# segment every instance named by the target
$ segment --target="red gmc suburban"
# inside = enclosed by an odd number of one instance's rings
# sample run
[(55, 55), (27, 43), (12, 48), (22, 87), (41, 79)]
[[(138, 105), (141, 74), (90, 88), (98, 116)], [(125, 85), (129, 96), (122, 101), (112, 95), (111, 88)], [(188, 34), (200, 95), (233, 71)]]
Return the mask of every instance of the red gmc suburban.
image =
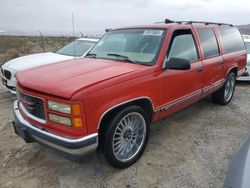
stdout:
[(247, 54), (242, 38), (237, 28), (227, 24), (186, 21), (182, 22), (167, 21), (151, 25), (130, 27), (111, 30), (89, 51), (85, 58), (67, 61), (39, 67), (24, 71), (17, 74), (18, 100), (14, 102), (14, 117), (13, 126), (16, 133), (24, 139), (27, 143), (35, 141), (42, 143), (57, 150), (61, 153), (75, 157), (79, 159), (85, 154), (98, 149), (104, 156), (109, 164), (117, 168), (125, 168), (136, 162), (141, 156), (148, 142), (151, 123), (166, 117), (173, 113), (194, 103), (211, 94), (214, 102), (225, 105), (231, 101), (235, 88), (235, 79), (245, 72)]

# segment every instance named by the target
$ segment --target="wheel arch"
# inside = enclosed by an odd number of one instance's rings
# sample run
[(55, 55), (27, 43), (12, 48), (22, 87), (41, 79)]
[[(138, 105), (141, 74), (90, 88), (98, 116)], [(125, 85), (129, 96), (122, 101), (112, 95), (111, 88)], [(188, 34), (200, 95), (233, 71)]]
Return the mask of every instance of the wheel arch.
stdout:
[(101, 146), (104, 133), (106, 129), (105, 123), (107, 122), (109, 118), (113, 116), (121, 110), (129, 106), (136, 105), (141, 107), (146, 113), (149, 118), (150, 123), (151, 122), (153, 117), (154, 109), (154, 105), (152, 101), (149, 97), (141, 97), (137, 98), (131, 99), (115, 105), (106, 110), (102, 115), (99, 120), (97, 130), (98, 128), (98, 141)]
[(239, 70), (237, 66), (233, 66), (235, 67), (231, 67), (227, 73), (227, 75), (226, 75), (227, 77), (230, 73), (234, 73), (237, 78), (238, 74), (238, 70)]

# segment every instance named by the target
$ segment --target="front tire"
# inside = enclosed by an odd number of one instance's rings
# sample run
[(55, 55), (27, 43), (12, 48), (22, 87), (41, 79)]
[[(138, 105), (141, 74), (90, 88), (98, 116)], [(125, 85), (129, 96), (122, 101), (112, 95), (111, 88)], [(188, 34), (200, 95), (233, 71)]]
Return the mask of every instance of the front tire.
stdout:
[(126, 168), (133, 164), (140, 158), (144, 151), (147, 145), (149, 137), (149, 121), (147, 116), (145, 112), (141, 107), (137, 106), (131, 106), (127, 107), (116, 114), (109, 122), (106, 126), (109, 126), (105, 133), (104, 138), (103, 153), (106, 160), (110, 165), (116, 168)]
[(236, 77), (234, 73), (230, 73), (228, 76), (226, 81), (222, 88), (212, 94), (212, 98), (213, 102), (217, 103), (218, 104), (225, 105), (231, 102), (232, 99), (234, 94), (235, 89)]

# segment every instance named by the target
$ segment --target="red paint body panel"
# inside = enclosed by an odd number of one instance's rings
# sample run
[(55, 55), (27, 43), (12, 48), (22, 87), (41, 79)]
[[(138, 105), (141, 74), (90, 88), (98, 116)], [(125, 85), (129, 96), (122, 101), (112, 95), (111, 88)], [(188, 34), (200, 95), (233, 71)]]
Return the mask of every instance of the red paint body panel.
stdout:
[(142, 68), (142, 66), (120, 62), (117, 62), (110, 60), (82, 58), (67, 62), (63, 63), (56, 63), (54, 64), (31, 69), (18, 73), (17, 77), (21, 77), (23, 79), (19, 79), (19, 85), (24, 87), (34, 89), (38, 91), (44, 93), (68, 99), (72, 97), (76, 93), (80, 90), (90, 87), (99, 83), (111, 79), (133, 72)]
[[(103, 115), (110, 109), (124, 102), (140, 98), (144, 98), (152, 102), (154, 112), (153, 117), (153, 121), (159, 120), (185, 107), (190, 105), (218, 89), (222, 86), (229, 71), (235, 67), (239, 70), (244, 69), (246, 62), (246, 50), (231, 54), (225, 54), (217, 28), (217, 26), (207, 26), (212, 28), (216, 34), (221, 54), (212, 58), (204, 59), (196, 27), (208, 27), (203, 25), (165, 24), (157, 24), (159, 25), (142, 26), (132, 27), (135, 28), (157, 28), (168, 29), (157, 60), (155, 66), (147, 66), (102, 59), (86, 58), (63, 62), (31, 69), (17, 74), (17, 80), (21, 91), (47, 100), (53, 100), (65, 103), (79, 103), (81, 106), (81, 116), (84, 121), (82, 128), (73, 128), (47, 121), (46, 125), (40, 124), (29, 118), (24, 115), (25, 119), (38, 126), (44, 126), (53, 133), (67, 137), (81, 137), (98, 131), (98, 126)], [(196, 43), (198, 54), (198, 61), (191, 63), (191, 69), (186, 71), (162, 69), (164, 59), (168, 49), (172, 34), (177, 29), (191, 29)], [(49, 112), (47, 105), (45, 113)], [(202, 72), (197, 71), (202, 67)]]
[(131, 99), (143, 97), (151, 99), (153, 103), (155, 108), (160, 105), (160, 84), (159, 79), (157, 74), (153, 73), (152, 74), (143, 76), (114, 86), (111, 86), (91, 94), (85, 97), (84, 104), (86, 111), (87, 120), (87, 124), (90, 125), (91, 129), (89, 129), (90, 133), (96, 132), (98, 127), (97, 126), (99, 122), (100, 118), (105, 111), (110, 108), (125, 101), (127, 101)]
[[(45, 128), (49, 131), (57, 135), (63, 136), (71, 138), (77, 138), (82, 136), (83, 135), (87, 134), (86, 119), (83, 118), (83, 125), (86, 125), (81, 128), (77, 128), (69, 127), (64, 125), (58, 124), (60, 123), (51, 122), (48, 117), (48, 112), (52, 112), (48, 109), (48, 107), (49, 106), (45, 105), (46, 119), (46, 124), (43, 124), (36, 121), (28, 117), (21, 111), (22, 115), (23, 115), (24, 119), (28, 120), (30, 123), (35, 125), (41, 128)], [(19, 87), (19, 91), (31, 96), (35, 96), (44, 99), (46, 105), (48, 100), (55, 100), (55, 97), (53, 97), (36, 92), (25, 89)], [(81, 111), (82, 115), (80, 116), (85, 117), (85, 113), (82, 102), (80, 101), (76, 101), (66, 100), (58, 98), (56, 98), (56, 101), (63, 103), (70, 104), (76, 104), (76, 103), (80, 104)], [(62, 113), (56, 112), (53, 111), (53, 114), (60, 115), (62, 115)], [(64, 114), (63, 114), (64, 116), (66, 115)]]

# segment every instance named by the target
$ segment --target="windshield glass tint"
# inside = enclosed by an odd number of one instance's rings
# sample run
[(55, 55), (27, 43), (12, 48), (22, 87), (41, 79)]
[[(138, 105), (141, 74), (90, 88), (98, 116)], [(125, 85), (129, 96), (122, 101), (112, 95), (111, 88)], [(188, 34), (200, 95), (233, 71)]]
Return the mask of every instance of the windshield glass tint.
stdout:
[[(112, 31), (106, 34), (94, 47), (88, 54), (96, 54), (95, 57), (98, 58), (125, 60), (128, 59), (136, 63), (141, 64), (151, 65), (155, 64), (155, 61), (158, 55), (162, 41), (165, 35), (164, 30), (156, 29), (126, 29), (122, 30)], [(120, 57), (116, 56), (120, 54)]]
[[(75, 56), (79, 57), (83, 55), (94, 45), (94, 42), (85, 41), (81, 40), (77, 40), (72, 42), (60, 49), (55, 52), (56, 53), (69, 56)], [(74, 44), (75, 46), (75, 54), (74, 51)]]
[(247, 51), (248, 54), (250, 54), (250, 42), (246, 42), (245, 44)]

